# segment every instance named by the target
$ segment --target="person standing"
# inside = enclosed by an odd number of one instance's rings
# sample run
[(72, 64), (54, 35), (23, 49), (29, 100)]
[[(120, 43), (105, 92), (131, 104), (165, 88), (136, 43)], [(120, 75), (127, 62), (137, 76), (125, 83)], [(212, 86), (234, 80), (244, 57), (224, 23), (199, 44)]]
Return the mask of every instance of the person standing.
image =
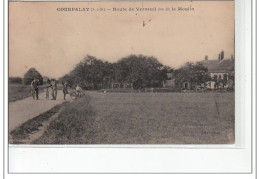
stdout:
[(64, 100), (66, 100), (66, 94), (68, 94), (67, 83), (68, 82), (63, 82), (62, 85), (63, 85), (62, 89), (64, 96)]
[(46, 100), (49, 100), (49, 87), (47, 85), (46, 90)]
[(56, 100), (57, 96), (57, 81), (54, 79), (53, 78), (51, 82), (52, 92), (52, 100)]
[(32, 86), (33, 91), (35, 94), (36, 95), (32, 97), (34, 97), (34, 99), (39, 100), (38, 93), (39, 88), (38, 90), (38, 88), (39, 84), (37, 79), (35, 77), (34, 79), (31, 83), (31, 88)]
[(78, 83), (76, 87), (76, 92), (78, 96), (80, 96), (82, 92), (82, 89), (79, 85)]
[(49, 96), (50, 92), (49, 89), (51, 86), (51, 80), (47, 79), (46, 93), (46, 99), (49, 100)]

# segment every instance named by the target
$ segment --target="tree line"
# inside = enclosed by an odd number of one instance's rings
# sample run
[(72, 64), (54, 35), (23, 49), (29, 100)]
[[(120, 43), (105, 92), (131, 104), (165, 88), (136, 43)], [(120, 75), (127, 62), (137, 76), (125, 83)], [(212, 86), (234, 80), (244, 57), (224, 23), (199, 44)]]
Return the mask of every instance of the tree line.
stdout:
[(152, 87), (157, 88), (163, 87), (163, 82), (171, 79), (167, 74), (172, 72), (173, 77), (176, 81), (177, 87), (181, 88), (182, 82), (188, 82), (199, 85), (204, 84), (210, 79), (207, 68), (200, 63), (187, 63), (179, 69), (174, 69), (159, 62), (158, 59), (152, 56), (136, 55), (131, 55), (124, 57), (120, 59), (116, 62), (112, 63), (99, 59), (93, 56), (87, 55), (81, 62), (77, 64), (73, 70), (69, 73), (60, 78), (60, 81), (67, 81), (70, 87), (72, 87), (79, 83), (83, 88), (88, 89), (99, 89), (110, 88), (112, 83), (132, 83), (134, 89), (140, 89)]
[(60, 78), (60, 81), (67, 81), (70, 86), (74, 86), (79, 83), (83, 88), (88, 89), (98, 89), (107, 88), (111, 87), (111, 83), (132, 83), (134, 89), (139, 89), (147, 87), (162, 87), (163, 81), (167, 79), (167, 74), (171, 68), (160, 63), (155, 57), (139, 55), (130, 55), (121, 59), (114, 63), (107, 62), (97, 58), (93, 56), (87, 55), (81, 62), (77, 64), (73, 70), (69, 73)]
[[(220, 84), (227, 85), (227, 75), (222, 80), (215, 76), (211, 78), (206, 67), (201, 63), (187, 63), (178, 69), (174, 69), (159, 62), (158, 59), (152, 56), (136, 55), (131, 55), (124, 57), (113, 63), (99, 59), (93, 56), (87, 55), (84, 59), (77, 64), (72, 71), (60, 78), (58, 81), (66, 81), (68, 85), (73, 88), (78, 84), (83, 88), (96, 90), (100, 89), (111, 88), (111, 83), (132, 83), (134, 89), (140, 89), (152, 87), (153, 88), (158, 88), (163, 87), (163, 84), (166, 80), (175, 79), (176, 88), (182, 89), (182, 83), (189, 82), (193, 88), (199, 85), (204, 85), (209, 81), (215, 81), (216, 85)], [(30, 68), (24, 76), (23, 83), (28, 86), (35, 77), (43, 84), (43, 78), (39, 72), (34, 68)], [(11, 81), (20, 83), (22, 79), (16, 78), (12, 78)], [(167, 77), (170, 72), (174, 77)]]

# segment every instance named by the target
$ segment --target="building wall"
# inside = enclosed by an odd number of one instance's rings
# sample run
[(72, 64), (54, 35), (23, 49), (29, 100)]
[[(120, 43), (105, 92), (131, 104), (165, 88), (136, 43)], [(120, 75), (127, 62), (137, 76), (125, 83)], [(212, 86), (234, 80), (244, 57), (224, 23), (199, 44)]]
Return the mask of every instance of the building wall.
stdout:
[(191, 84), (189, 82), (185, 82), (183, 83), (182, 84), (182, 89), (190, 90), (191, 88)]
[[(215, 81), (209, 81), (206, 83), (206, 87), (209, 89), (215, 89)], [(227, 89), (229, 87), (235, 87), (233, 86), (234, 82), (233, 84), (232, 80), (227, 81), (229, 82), (224, 86), (224, 89)], [(223, 88), (223, 85), (221, 84), (219, 84), (219, 88)]]
[(209, 81), (206, 83), (206, 87), (209, 89), (214, 89), (215, 87), (215, 82), (213, 81)]
[(169, 88), (172, 87), (172, 88), (175, 87), (175, 80), (173, 79), (169, 80), (167, 80), (163, 82), (163, 87), (166, 87), (164, 88), (169, 87)]

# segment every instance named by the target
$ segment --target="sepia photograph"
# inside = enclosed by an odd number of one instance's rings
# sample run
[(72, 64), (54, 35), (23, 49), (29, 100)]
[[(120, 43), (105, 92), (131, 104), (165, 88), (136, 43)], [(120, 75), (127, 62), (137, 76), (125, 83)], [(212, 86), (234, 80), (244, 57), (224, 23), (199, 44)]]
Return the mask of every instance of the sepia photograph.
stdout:
[(8, 29), (9, 56), (8, 64), (8, 144), (17, 144), (42, 145), (49, 144), (112, 144), (235, 144), (235, 73), (235, 10), (234, 1), (171, 1), (83, 2), (18, 2), (10, 1), (8, 5), (9, 14)]

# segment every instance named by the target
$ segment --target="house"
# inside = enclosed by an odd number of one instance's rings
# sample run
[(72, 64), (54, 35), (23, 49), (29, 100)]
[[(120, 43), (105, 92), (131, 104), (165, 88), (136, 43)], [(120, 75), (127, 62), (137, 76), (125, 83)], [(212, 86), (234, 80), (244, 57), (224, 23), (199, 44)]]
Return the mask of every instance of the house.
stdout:
[(175, 79), (169, 79), (171, 80), (167, 80), (163, 81), (163, 87), (166, 88), (174, 88), (175, 86)]
[[(224, 51), (221, 51), (218, 56), (218, 60), (209, 60), (207, 55), (203, 61), (199, 61), (199, 63), (208, 68), (208, 75), (210, 76), (210, 80), (209, 80), (205, 83), (203, 83), (199, 85), (194, 82), (194, 80), (192, 84), (190, 78), (181, 76), (180, 80), (175, 80), (179, 77), (174, 76), (173, 73), (167, 73), (167, 78), (168, 79), (163, 82), (163, 87), (166, 88), (173, 88), (178, 87), (184, 90), (196, 90), (201, 87), (209, 89), (217, 89), (222, 88), (220, 89), (234, 88), (234, 69), (235, 61), (233, 56), (232, 55), (230, 59), (225, 59), (224, 56)], [(204, 72), (207, 76), (207, 72), (203, 71), (201, 72)], [(178, 84), (178, 81), (179, 81), (180, 84)]]
[(124, 89), (133, 89), (133, 83), (111, 83), (111, 89), (121, 89), (119, 88)]
[(219, 54), (219, 58), (216, 60), (208, 60), (208, 58), (206, 55), (205, 60), (201, 61), (201, 62), (204, 66), (208, 68), (208, 72), (211, 78), (211, 80), (206, 83), (206, 87), (209, 89), (224, 88), (229, 88), (229, 87), (233, 88), (234, 86), (234, 69), (235, 61), (232, 55), (230, 59), (224, 59), (224, 51), (223, 51)]
[(182, 89), (187, 90), (191, 90), (192, 87), (190, 82), (186, 81), (182, 83)]

